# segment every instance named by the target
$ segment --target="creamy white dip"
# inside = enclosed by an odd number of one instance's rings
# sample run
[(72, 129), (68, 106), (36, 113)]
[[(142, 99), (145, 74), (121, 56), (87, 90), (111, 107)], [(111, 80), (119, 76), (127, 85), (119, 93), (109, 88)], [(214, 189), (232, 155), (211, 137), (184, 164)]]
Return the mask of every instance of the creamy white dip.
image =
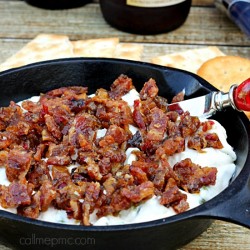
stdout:
[[(223, 145), (223, 149), (205, 148), (202, 153), (186, 147), (185, 151), (169, 157), (169, 164), (173, 167), (178, 162), (187, 158), (191, 159), (193, 163), (197, 164), (203, 167), (207, 166), (212, 167), (216, 167), (218, 171), (215, 185), (211, 185), (207, 187), (202, 188), (198, 194), (193, 194), (187, 193), (181, 190), (183, 193), (187, 194), (187, 201), (191, 209), (198, 206), (217, 195), (227, 187), (235, 171), (236, 167), (234, 163), (236, 159), (236, 155), (231, 146), (227, 142), (227, 137), (225, 129), (216, 121), (214, 120), (213, 128), (208, 132), (216, 132), (220, 140)], [(159, 197), (153, 196), (152, 198), (135, 207), (122, 211), (116, 216), (109, 215), (98, 219), (95, 214), (95, 211), (90, 217), (90, 222), (94, 225), (116, 225), (136, 223), (150, 221), (165, 218), (176, 214), (172, 208), (167, 208), (159, 203)], [(73, 219), (68, 219), (65, 210), (58, 210), (52, 207), (50, 207), (46, 212), (42, 212), (38, 218), (39, 220), (67, 224), (79, 224), (79, 222)], [(134, 100), (139, 99), (139, 93), (134, 89), (122, 97), (123, 100), (127, 102), (131, 109), (133, 109)], [(137, 158), (133, 153), (134, 150), (140, 150), (137, 148), (129, 148), (126, 152), (127, 158), (125, 164), (130, 164)], [(5, 168), (0, 168), (0, 184), (8, 186), (10, 183), (6, 177)], [(97, 131), (97, 139), (102, 137), (106, 134), (106, 129), (101, 129)], [(130, 124), (129, 128), (133, 135), (138, 129)], [(16, 209), (1, 209), (14, 213), (16, 213)], [(39, 97), (33, 97), (28, 100), (34, 101), (38, 101)], [(69, 172), (77, 166), (73, 165), (68, 167)], [(21, 106), (22, 102), (17, 103)]]

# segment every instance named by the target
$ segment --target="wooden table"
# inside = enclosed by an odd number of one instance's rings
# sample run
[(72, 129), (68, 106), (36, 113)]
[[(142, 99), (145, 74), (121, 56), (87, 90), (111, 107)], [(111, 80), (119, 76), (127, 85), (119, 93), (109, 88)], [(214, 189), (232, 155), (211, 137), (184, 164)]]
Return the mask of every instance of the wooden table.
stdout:
[[(54, 11), (44, 10), (27, 5), (24, 1), (12, 0), (0, 0), (0, 63), (17, 51), (31, 39), (40, 33), (48, 33), (65, 34), (69, 36), (71, 40), (111, 37), (119, 37), (121, 42), (131, 42), (140, 43), (144, 45), (143, 61), (149, 61), (152, 57), (178, 51), (194, 48), (198, 48), (211, 45), (217, 46), (226, 54), (243, 56), (250, 59), (250, 42), (242, 32), (228, 18), (228, 17), (215, 8), (212, 0), (193, 0), (192, 6), (189, 17), (183, 26), (176, 30), (168, 33), (153, 36), (147, 35), (135, 35), (119, 31), (111, 27), (103, 20), (97, 0), (83, 7), (68, 10)], [(201, 249), (205, 250), (218, 249), (232, 250), (236, 249), (243, 250), (250, 250), (250, 233), (249, 229), (229, 223), (220, 221), (215, 221), (209, 229), (192, 242), (181, 248), (182, 250)], [(5, 247), (0, 245), (0, 249), (8, 249)]]

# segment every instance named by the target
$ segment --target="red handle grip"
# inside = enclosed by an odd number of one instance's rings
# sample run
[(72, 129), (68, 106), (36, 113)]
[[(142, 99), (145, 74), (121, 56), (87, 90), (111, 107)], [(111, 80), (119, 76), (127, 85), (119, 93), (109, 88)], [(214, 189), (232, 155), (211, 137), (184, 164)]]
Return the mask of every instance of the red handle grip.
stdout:
[(234, 102), (236, 106), (239, 110), (248, 111), (250, 111), (250, 78), (248, 78), (248, 79), (241, 83), (234, 91), (233, 96)]

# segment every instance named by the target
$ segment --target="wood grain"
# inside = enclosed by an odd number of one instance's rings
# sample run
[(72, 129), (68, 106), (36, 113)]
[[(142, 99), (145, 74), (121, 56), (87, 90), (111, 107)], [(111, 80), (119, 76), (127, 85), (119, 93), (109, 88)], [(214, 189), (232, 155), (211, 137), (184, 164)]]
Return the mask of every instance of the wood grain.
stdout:
[(223, 250), (236, 250), (234, 249), (243, 250), (250, 250), (250, 230), (230, 223), (226, 223), (221, 221), (215, 221), (208, 229), (207, 231), (202, 234), (193, 241), (180, 249), (181, 250), (216, 250), (214, 249)]
[(207, 44), (214, 45), (214, 44), (231, 46), (236, 44), (239, 46), (250, 46), (250, 42), (234, 23), (231, 22), (226, 15), (221, 15), (221, 12), (214, 8), (193, 7), (187, 20), (183, 26), (172, 32), (162, 34), (153, 36), (141, 35), (134, 35), (119, 31), (110, 26), (104, 21), (98, 4), (89, 4), (84, 7), (67, 10), (55, 11), (49, 11), (30, 6), (21, 1), (0, 1), (0, 14), (1, 18), (0, 22), (1, 26), (0, 34), (0, 38), (14, 38), (31, 39), (39, 33), (57, 33), (69, 35), (71, 39), (81, 39), (103, 37), (118, 36), (122, 41), (127, 42), (161, 43), (178, 44), (195, 44), (200, 45)]

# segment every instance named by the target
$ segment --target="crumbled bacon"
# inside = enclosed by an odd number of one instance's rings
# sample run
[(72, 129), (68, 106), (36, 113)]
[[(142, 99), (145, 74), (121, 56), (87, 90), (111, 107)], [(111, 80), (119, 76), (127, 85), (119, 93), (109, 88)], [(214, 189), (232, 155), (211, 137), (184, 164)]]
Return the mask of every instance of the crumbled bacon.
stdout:
[(110, 88), (112, 90), (109, 92), (109, 96), (113, 99), (116, 99), (120, 98), (124, 95), (126, 94), (133, 88), (132, 79), (128, 77), (125, 75), (121, 75), (114, 81)]
[(213, 167), (202, 167), (196, 164), (192, 163), (192, 161), (188, 158), (180, 162), (175, 164), (173, 168), (174, 171), (177, 175), (177, 177), (179, 181), (179, 185), (186, 191), (192, 193), (199, 192), (200, 188), (204, 186), (210, 185), (214, 185), (216, 180), (217, 169)]
[(4, 186), (0, 186), (0, 194), (1, 206), (4, 208), (11, 208), (16, 207), (20, 205), (29, 205), (31, 202), (31, 196), (33, 188), (33, 185), (28, 183), (29, 184), (16, 181), (13, 181), (8, 187)]
[(6, 175), (9, 181), (11, 182), (15, 180), (22, 180), (28, 172), (31, 165), (32, 158), (32, 154), (27, 152), (15, 149), (13, 149), (8, 153), (8, 157), (6, 167)]
[(160, 202), (163, 205), (168, 206), (166, 207), (173, 206), (174, 210), (177, 210), (178, 213), (186, 211), (189, 207), (188, 203), (186, 202), (187, 198), (187, 195), (182, 193), (179, 189), (176, 182), (177, 181), (170, 177), (165, 188), (165, 190), (162, 195)]
[[(132, 78), (122, 75), (113, 82), (110, 90), (98, 89), (94, 96), (87, 96), (87, 88), (78, 86), (64, 87), (50, 91), (40, 96), (40, 100), (36, 103), (29, 100), (23, 102), (21, 107), (12, 101), (8, 107), (0, 108), (0, 165), (6, 168), (6, 175), (11, 184), (8, 186), (0, 185), (0, 205), (5, 208), (17, 208), (18, 214), (32, 218), (38, 218), (40, 213), (46, 211), (49, 206), (65, 210), (69, 218), (73, 218), (85, 225), (91, 225), (90, 218), (91, 213), (96, 212), (97, 217), (114, 214), (150, 199), (153, 195), (160, 196), (160, 203), (167, 207), (171, 207), (178, 213), (188, 210), (187, 196), (184, 192), (197, 193), (203, 186), (212, 185), (216, 182), (216, 167), (201, 167), (186, 159), (171, 167), (168, 161), (168, 157), (185, 150), (185, 141), (190, 148), (200, 151), (206, 147), (221, 148), (223, 147), (217, 135), (208, 131), (214, 126), (212, 121), (200, 122), (197, 117), (193, 117), (187, 112), (179, 114), (175, 111), (168, 111), (166, 98), (158, 96), (158, 88), (154, 79), (149, 79), (144, 85), (140, 92), (140, 98), (134, 101), (133, 111), (121, 97), (134, 88)], [(126, 149), (135, 147), (141, 150), (133, 150), (136, 159), (129, 165), (126, 161)], [(180, 101), (185, 97), (182, 92), (173, 98), (173, 102)], [(106, 129), (105, 135), (100, 138), (97, 137), (99, 129)], [(130, 125), (137, 126), (137, 131), (132, 135), (129, 129)]]

